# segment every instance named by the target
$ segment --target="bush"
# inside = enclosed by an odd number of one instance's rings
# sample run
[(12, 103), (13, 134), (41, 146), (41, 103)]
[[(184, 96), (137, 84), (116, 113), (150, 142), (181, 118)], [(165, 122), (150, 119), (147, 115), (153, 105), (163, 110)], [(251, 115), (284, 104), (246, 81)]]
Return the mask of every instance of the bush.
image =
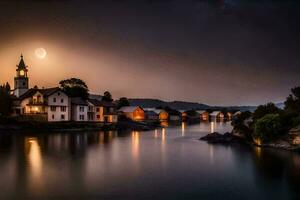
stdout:
[(293, 127), (300, 125), (300, 115), (299, 117), (293, 118), (292, 121)]
[(265, 105), (262, 105), (258, 106), (253, 115), (253, 120), (256, 121), (268, 114), (276, 114), (280, 113), (281, 110), (279, 108), (278, 109), (274, 103), (269, 103)]
[(247, 111), (245, 112), (243, 112), (239, 115), (233, 118), (232, 124), (234, 128), (234, 131), (239, 133), (240, 134), (244, 135), (248, 140), (251, 140), (253, 138), (251, 137), (252, 131), (253, 131), (251, 126), (244, 121), (250, 119), (251, 119), (252, 115), (251, 112)]
[(262, 141), (263, 142), (268, 142), (276, 138), (281, 135), (282, 131), (282, 125), (281, 123), (279, 114), (268, 114), (266, 115), (260, 119), (259, 118), (255, 124), (254, 132), (253, 135), (254, 139), (258, 139)]

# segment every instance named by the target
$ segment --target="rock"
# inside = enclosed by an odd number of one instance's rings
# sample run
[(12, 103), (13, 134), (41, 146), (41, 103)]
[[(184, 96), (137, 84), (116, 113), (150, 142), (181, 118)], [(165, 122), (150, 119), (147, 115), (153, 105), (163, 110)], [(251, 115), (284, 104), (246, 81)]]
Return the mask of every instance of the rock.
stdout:
[(296, 145), (300, 145), (300, 126), (298, 126), (293, 128), (289, 131), (289, 135), (292, 141), (292, 144)]
[(224, 134), (223, 135), (219, 133), (215, 132), (213, 133), (211, 133), (205, 136), (200, 138), (200, 140), (203, 140), (208, 142), (209, 143), (233, 143), (242, 142), (242, 141), (239, 137), (235, 136), (232, 134), (227, 132)]

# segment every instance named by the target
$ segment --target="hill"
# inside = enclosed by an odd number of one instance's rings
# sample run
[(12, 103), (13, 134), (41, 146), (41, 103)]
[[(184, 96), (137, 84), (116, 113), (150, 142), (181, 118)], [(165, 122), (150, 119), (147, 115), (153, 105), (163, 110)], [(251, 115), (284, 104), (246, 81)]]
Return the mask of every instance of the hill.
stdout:
[(205, 104), (192, 102), (178, 101), (169, 101), (171, 102), (164, 101), (157, 99), (139, 99), (133, 98), (135, 99), (129, 99), (130, 105), (134, 106), (138, 106), (138, 105), (144, 108), (166, 107), (168, 106), (169, 107), (178, 110), (189, 110), (193, 109), (198, 110), (204, 110), (208, 109), (217, 110), (222, 110), (226, 109), (230, 110), (253, 111), (256, 109), (256, 106), (232, 106), (228, 107), (218, 106), (210, 106)]

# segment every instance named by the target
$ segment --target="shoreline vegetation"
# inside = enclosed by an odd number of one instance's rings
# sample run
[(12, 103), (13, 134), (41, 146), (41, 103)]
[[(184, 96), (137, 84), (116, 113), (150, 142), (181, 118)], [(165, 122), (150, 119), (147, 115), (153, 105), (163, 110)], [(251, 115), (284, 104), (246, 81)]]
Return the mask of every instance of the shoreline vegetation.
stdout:
[(300, 151), (300, 87), (291, 88), (291, 94), (289, 95), (284, 103), (284, 108), (282, 109), (278, 108), (274, 103), (270, 103), (258, 106), (254, 113), (248, 112), (243, 112), (232, 120), (233, 131), (230, 133), (225, 133), (224, 135), (217, 133), (211, 133), (204, 137), (200, 138), (200, 140), (204, 140), (210, 143), (231, 143), (240, 142), (254, 145), (260, 147), (269, 147), (293, 151)]

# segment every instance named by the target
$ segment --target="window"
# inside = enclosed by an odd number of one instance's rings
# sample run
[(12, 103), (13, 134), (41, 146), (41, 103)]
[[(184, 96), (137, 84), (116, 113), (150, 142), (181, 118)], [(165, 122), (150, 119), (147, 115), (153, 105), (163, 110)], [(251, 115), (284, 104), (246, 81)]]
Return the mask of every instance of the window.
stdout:
[(100, 112), (100, 108), (98, 106), (96, 109), (96, 112)]
[(60, 92), (58, 92), (58, 96), (60, 96)]
[(50, 109), (52, 111), (56, 111), (56, 107), (55, 106), (51, 106)]
[(100, 115), (95, 116), (98, 118), (96, 119), (100, 119)]
[(79, 119), (82, 120), (84, 120), (84, 115), (79, 115)]
[(82, 106), (80, 106), (79, 109), (80, 112), (84, 112), (84, 107)]
[(56, 102), (56, 98), (53, 98), (53, 102)]
[(89, 106), (88, 108), (89, 112), (92, 112), (93, 110), (93, 106)]
[(25, 86), (25, 82), (23, 82), (23, 86)]
[(62, 112), (66, 112), (66, 106), (62, 106), (60, 107), (61, 111)]
[(55, 118), (53, 113), (52, 118), (53, 120)]
[(64, 103), (64, 99), (62, 97), (61, 102), (62, 103)]
[(61, 120), (65, 120), (65, 115), (63, 113), (61, 116)]

